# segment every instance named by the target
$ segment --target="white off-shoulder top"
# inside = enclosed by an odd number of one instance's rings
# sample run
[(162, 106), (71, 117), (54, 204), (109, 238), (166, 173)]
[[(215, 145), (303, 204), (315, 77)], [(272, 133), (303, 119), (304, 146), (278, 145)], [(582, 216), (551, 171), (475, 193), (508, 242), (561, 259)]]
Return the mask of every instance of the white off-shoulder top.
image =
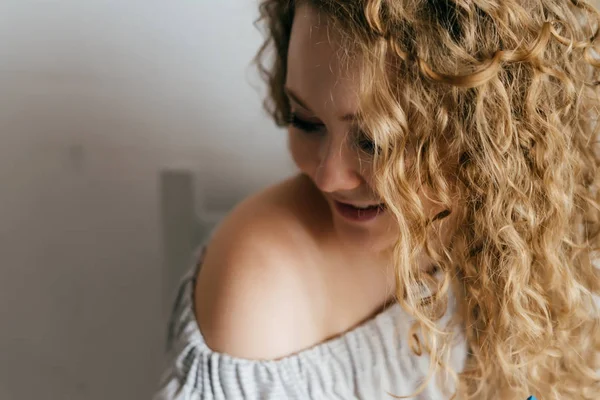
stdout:
[[(201, 247), (197, 260), (181, 282), (171, 316), (168, 332), (168, 365), (154, 400), (211, 400), (234, 399), (271, 400), (370, 399), (393, 399), (388, 393), (396, 395), (410, 395), (422, 383), (427, 375), (429, 361), (426, 351), (418, 357), (407, 344), (408, 331), (414, 320), (397, 304), (388, 307), (372, 318), (336, 337), (294, 354), (277, 360), (253, 360), (238, 358), (211, 350), (205, 342), (196, 322), (193, 297), (196, 277), (204, 252)], [(431, 379), (425, 390), (413, 399), (447, 400), (454, 391), (454, 381), (449, 377), (445, 380)], [(456, 332), (456, 343), (451, 352), (450, 364), (455, 371), (463, 371), (468, 349), (460, 328), (454, 328)], [(441, 326), (448, 323), (455, 307), (452, 295), (446, 313), (438, 322)]]

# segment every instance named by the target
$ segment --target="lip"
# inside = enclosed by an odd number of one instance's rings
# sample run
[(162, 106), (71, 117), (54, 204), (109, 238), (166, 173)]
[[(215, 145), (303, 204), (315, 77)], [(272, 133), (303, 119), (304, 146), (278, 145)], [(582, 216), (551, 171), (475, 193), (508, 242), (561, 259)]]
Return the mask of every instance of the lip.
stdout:
[(337, 213), (342, 217), (347, 220), (354, 222), (366, 222), (374, 220), (385, 212), (385, 205), (377, 204), (366, 204), (361, 207), (372, 206), (366, 209), (361, 209), (357, 208), (357, 204), (347, 203), (341, 202), (334, 199), (334, 207)]
[(378, 205), (382, 204), (384, 203), (380, 202), (379, 203), (374, 200), (369, 202), (357, 202), (347, 201), (343, 199), (331, 196), (330, 199), (334, 202), (335, 202), (356, 207), (358, 208), (362, 207), (366, 207)]
[(335, 202), (346, 205), (352, 206), (358, 208), (365, 208), (374, 206), (378, 206), (382, 204), (383, 203), (363, 203), (365, 204), (358, 203), (346, 202), (342, 201), (334, 200)]

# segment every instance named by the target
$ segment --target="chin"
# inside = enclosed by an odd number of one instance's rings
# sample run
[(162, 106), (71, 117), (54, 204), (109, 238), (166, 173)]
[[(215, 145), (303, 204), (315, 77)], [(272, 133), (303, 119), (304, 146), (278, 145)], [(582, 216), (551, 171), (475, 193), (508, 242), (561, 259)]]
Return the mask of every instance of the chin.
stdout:
[(390, 249), (393, 245), (395, 241), (395, 236), (391, 233), (389, 227), (390, 225), (388, 220), (374, 221), (370, 221), (364, 224), (356, 224), (348, 222), (339, 216), (334, 216), (334, 223), (335, 231), (342, 242), (347, 246), (353, 249), (368, 252), (381, 252)]

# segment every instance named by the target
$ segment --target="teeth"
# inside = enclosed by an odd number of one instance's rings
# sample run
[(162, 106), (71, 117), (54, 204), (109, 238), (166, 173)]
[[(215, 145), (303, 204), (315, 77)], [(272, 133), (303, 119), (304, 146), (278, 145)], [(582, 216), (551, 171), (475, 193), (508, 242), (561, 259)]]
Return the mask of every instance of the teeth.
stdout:
[(379, 205), (369, 205), (367, 206), (354, 206), (355, 208), (360, 209), (366, 209), (376, 207)]
[(350, 206), (357, 209), (362, 210), (364, 210), (376, 208), (384, 208), (384, 204), (383, 203), (375, 204), (360, 206), (349, 203), (342, 203), (340, 204), (345, 204), (346, 206)]

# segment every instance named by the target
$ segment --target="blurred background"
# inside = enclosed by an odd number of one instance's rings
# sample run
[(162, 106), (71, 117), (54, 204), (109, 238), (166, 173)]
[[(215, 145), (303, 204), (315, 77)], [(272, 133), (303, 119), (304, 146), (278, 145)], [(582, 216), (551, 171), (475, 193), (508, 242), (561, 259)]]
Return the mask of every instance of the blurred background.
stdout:
[(190, 252), (224, 213), (247, 194), (293, 173), (285, 147), (285, 133), (275, 128), (261, 108), (260, 82), (250, 62), (262, 40), (252, 23), (257, 16), (257, 0), (0, 0), (0, 400), (148, 399), (155, 390), (162, 368), (166, 321), (177, 281), (189, 265)]
[(0, 0), (0, 400), (149, 399), (157, 385), (162, 367), (166, 321), (176, 281), (189, 266), (190, 251), (220, 217), (244, 196), (293, 172), (285, 147), (285, 133), (275, 128), (261, 108), (260, 82), (250, 62), (262, 40), (253, 23), (257, 15), (257, 0)]

